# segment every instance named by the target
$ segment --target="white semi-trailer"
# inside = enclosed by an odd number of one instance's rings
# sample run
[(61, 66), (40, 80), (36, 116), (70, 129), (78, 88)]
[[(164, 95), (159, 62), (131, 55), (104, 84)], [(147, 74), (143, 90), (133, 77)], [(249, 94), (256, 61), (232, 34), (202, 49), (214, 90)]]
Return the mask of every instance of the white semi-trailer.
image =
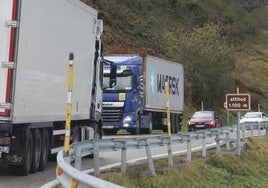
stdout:
[(69, 56), (70, 52), (74, 54), (73, 65), (74, 69), (72, 94), (71, 99), (72, 103), (71, 120), (71, 141), (80, 140), (81, 135), (86, 139), (101, 138), (102, 119), (101, 115), (102, 101), (102, 63), (100, 47), (101, 45), (100, 36), (102, 32), (102, 21), (97, 19), (97, 11), (77, 0), (0, 0), (0, 7), (0, 131), (0, 158), (8, 162), (11, 172), (26, 175), (30, 172), (34, 173), (38, 170), (44, 170), (48, 156), (57, 153), (62, 147), (65, 136), (66, 103), (70, 100), (67, 96)]

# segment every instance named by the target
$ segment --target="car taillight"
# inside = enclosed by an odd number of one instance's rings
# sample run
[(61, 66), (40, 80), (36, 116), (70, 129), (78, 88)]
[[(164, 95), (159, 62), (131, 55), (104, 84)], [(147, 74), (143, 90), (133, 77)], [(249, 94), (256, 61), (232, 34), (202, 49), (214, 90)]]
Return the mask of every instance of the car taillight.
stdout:
[(2, 137), (4, 138), (0, 138), (0, 145), (9, 145), (10, 143), (10, 137)]

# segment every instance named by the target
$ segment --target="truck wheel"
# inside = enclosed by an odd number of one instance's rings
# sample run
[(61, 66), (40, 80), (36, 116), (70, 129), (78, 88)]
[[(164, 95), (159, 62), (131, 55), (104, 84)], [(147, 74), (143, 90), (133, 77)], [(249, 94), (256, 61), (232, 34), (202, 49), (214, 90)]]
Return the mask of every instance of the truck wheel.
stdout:
[(11, 174), (20, 175), (28, 176), (26, 175), (28, 175), (30, 171), (32, 158), (33, 148), (33, 139), (32, 134), (30, 130), (31, 129), (26, 129), (25, 134), (24, 151), (24, 161), (23, 165), (19, 166), (10, 164), (9, 167)]
[(47, 162), (48, 156), (49, 140), (48, 133), (46, 128), (45, 127), (42, 131), (41, 138), (41, 151), (40, 160), (39, 169), (37, 170), (42, 171), (45, 169)]
[(106, 135), (116, 135), (117, 134), (117, 130), (113, 130), (112, 128), (112, 130), (108, 129), (104, 129), (106, 130), (103, 130), (103, 133)]
[(33, 132), (33, 153), (31, 166), (31, 170), (29, 170), (33, 173), (37, 173), (36, 172), (38, 169), (40, 163), (41, 149), (41, 135), (39, 129), (34, 129)]
[(137, 135), (141, 133), (140, 132), (141, 127), (140, 129), (141, 125), (141, 119), (140, 114), (137, 114), (136, 127), (133, 131), (133, 132), (130, 133)]

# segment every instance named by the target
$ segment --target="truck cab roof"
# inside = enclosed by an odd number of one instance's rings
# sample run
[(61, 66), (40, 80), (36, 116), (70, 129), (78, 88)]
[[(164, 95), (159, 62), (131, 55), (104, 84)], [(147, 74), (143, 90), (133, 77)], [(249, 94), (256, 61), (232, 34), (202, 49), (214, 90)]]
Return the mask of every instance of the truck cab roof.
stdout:
[(119, 55), (117, 56), (105, 56), (104, 59), (106, 59), (115, 63), (119, 65), (121, 64), (125, 65), (138, 64), (142, 64), (142, 57), (137, 55), (127, 55), (121, 56), (123, 55)]

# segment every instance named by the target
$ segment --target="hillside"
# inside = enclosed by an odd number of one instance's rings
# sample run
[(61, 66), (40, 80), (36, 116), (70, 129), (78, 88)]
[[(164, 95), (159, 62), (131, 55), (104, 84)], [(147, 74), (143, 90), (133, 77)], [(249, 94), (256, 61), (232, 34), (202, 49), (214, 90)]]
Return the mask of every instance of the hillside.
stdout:
[(185, 73), (185, 98), (186, 104), (192, 108), (198, 109), (201, 101), (205, 101), (205, 107), (208, 109), (221, 109), (221, 105), (225, 98), (226, 93), (235, 93), (238, 85), (241, 93), (250, 93), (252, 97), (252, 110), (258, 110), (258, 104), (263, 111), (268, 111), (268, 79), (267, 75), (268, 65), (268, 12), (267, 1), (253, 0), (249, 1), (243, 0), (230, 1), (226, 0), (217, 1), (169, 0), (160, 1), (154, 0), (143, 0), (127, 1), (111, 0), (107, 1), (103, 0), (84, 0), (84, 2), (95, 8), (99, 11), (99, 16), (104, 20), (104, 32), (103, 37), (104, 51), (104, 55), (108, 54), (131, 53), (142, 54), (146, 53), (171, 60), (180, 63), (184, 65)]

